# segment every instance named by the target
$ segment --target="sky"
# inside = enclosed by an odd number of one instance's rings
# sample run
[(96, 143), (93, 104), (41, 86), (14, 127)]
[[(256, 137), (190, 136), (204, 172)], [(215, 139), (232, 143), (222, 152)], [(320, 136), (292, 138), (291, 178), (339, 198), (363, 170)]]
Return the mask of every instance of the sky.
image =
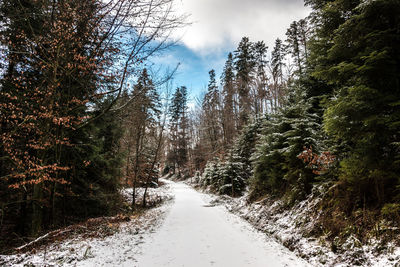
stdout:
[(176, 30), (175, 37), (179, 39), (178, 44), (168, 50), (161, 56), (152, 59), (153, 64), (173, 67), (180, 63), (178, 70), (174, 78), (175, 86), (187, 85), (191, 99), (201, 96), (206, 90), (209, 70), (214, 69), (219, 77), (229, 52), (233, 52), (243, 36), (248, 36), (252, 42), (264, 41), (269, 48), (268, 53), (272, 50), (275, 39), (279, 37), (284, 40), (286, 31), (292, 21), (302, 19), (310, 13), (309, 7), (304, 7), (303, 0), (176, 0), (176, 11), (180, 13), (189, 15), (188, 20), (191, 24), (182, 29)]

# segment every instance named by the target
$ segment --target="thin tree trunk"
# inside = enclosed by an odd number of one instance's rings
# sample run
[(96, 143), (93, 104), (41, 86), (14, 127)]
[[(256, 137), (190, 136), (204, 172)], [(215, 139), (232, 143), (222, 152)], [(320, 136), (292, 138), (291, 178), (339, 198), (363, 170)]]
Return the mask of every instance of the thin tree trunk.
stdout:
[(135, 165), (133, 179), (133, 183), (132, 202), (132, 207), (135, 211), (136, 205), (136, 191), (137, 181), (137, 177), (139, 173), (140, 161), (140, 152), (143, 145), (143, 140), (145, 128), (144, 124), (141, 129), (137, 132), (136, 141), (136, 149), (135, 154), (136, 152), (135, 159)]
[(50, 225), (54, 225), (55, 223), (55, 217), (56, 219), (55, 213), (56, 207), (55, 209), (56, 196), (55, 198), (56, 188), (56, 184), (57, 183), (53, 182), (51, 188), (51, 192), (50, 199), (51, 207), (50, 211), (49, 218)]
[(164, 117), (163, 123), (161, 127), (160, 132), (158, 139), (156, 150), (154, 154), (154, 157), (152, 162), (151, 169), (148, 173), (147, 179), (146, 180), (145, 189), (143, 197), (142, 205), (145, 209), (146, 205), (146, 199), (148, 187), (149, 182), (152, 175), (152, 171), (154, 168), (156, 163), (157, 163), (159, 152), (162, 146), (163, 133), (164, 131), (165, 126), (166, 118)]
[(42, 188), (40, 184), (35, 184), (33, 187), (33, 191), (32, 210), (32, 223), (31, 232), (32, 236), (36, 236), (41, 232), (42, 228), (43, 211), (42, 208), (41, 204), (42, 198)]
[(25, 227), (27, 221), (28, 223), (27, 212), (27, 204), (28, 206), (27, 198), (28, 194), (27, 191), (24, 191), (23, 196), (23, 200), (21, 204), (21, 215), (20, 217), (21, 219), (18, 224), (19, 224), (18, 229), (19, 227), (19, 234), (20, 232), (23, 236), (24, 235), (26, 234)]

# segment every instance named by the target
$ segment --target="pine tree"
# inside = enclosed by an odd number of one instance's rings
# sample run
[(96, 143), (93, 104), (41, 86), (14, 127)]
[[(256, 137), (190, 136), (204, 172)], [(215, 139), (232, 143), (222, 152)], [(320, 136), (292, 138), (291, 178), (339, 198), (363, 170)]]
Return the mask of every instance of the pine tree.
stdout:
[(210, 79), (208, 86), (208, 90), (204, 97), (202, 105), (203, 114), (203, 118), (204, 132), (206, 136), (206, 141), (208, 145), (208, 150), (211, 155), (210, 159), (220, 148), (220, 139), (222, 131), (221, 126), (220, 128), (221, 123), (220, 116), (222, 115), (221, 112), (220, 94), (215, 78), (215, 70), (209, 71)]
[(267, 81), (268, 83), (267, 77), (266, 70), (265, 72), (267, 62), (266, 57), (267, 50), (268, 48), (262, 40), (254, 44), (254, 54), (256, 74), (253, 98), (254, 113), (257, 118), (261, 116), (265, 112), (267, 112), (267, 99), (269, 94), (267, 86)]
[(177, 88), (172, 98), (172, 102), (170, 108), (170, 126), (171, 144), (171, 148), (169, 152), (169, 158), (172, 163), (172, 167), (175, 175), (176, 168), (178, 171), (178, 176), (181, 177), (181, 172), (184, 168), (186, 163), (188, 159), (188, 138), (187, 134), (188, 128), (187, 96), (187, 88), (184, 86), (182, 86)]
[(130, 101), (125, 113), (125, 128), (126, 130), (125, 137), (127, 148), (126, 176), (133, 188), (132, 207), (135, 208), (136, 200), (136, 187), (140, 184), (146, 184), (146, 178), (150, 176), (154, 176), (154, 169), (148, 167), (152, 161), (151, 156), (153, 148), (156, 144), (154, 135), (158, 126), (157, 121), (159, 120), (161, 104), (160, 97), (146, 69), (143, 69), (132, 91), (132, 96), (126, 101)]
[(221, 168), (221, 164), (219, 158), (216, 157), (208, 161), (204, 170), (201, 181), (202, 186), (207, 187), (208, 187), (215, 192), (218, 192), (218, 190), (220, 186), (221, 172), (220, 174)]
[(291, 23), (290, 28), (288, 28), (286, 34), (287, 38), (286, 40), (288, 52), (290, 53), (295, 60), (300, 77), (301, 76), (303, 72), (303, 66), (302, 59), (303, 59), (300, 52), (300, 34), (298, 25), (299, 24), (295, 21)]
[(8, 185), (23, 198), (21, 211), (26, 212), (29, 205), (31, 221), (23, 214), (24, 220), (33, 222), (30, 227), (32, 235), (37, 235), (43, 228), (55, 223), (58, 199), (65, 197), (65, 193), (71, 190), (70, 184), (74, 182), (69, 172), (72, 167), (71, 160), (64, 156), (79, 143), (72, 142), (77, 128), (85, 122), (90, 113), (86, 106), (89, 101), (94, 105), (101, 103), (103, 96), (96, 95), (98, 81), (104, 81), (104, 86), (113, 86), (113, 79), (104, 73), (104, 67), (108, 64), (113, 47), (103, 47), (101, 37), (104, 33), (99, 24), (99, 6), (93, 1), (78, 2), (74, 1), (51, 2), (47, 1), (19, 1), (17, 6), (13, 1), (3, 1), (0, 6), (2, 30), (1, 41), (3, 46), (8, 47), (5, 59), (8, 65), (5, 75), (1, 78), (0, 106), (2, 115), (0, 119), (3, 131), (1, 135), (2, 152), (13, 166), (5, 170), (5, 176), (9, 178)]
[[(310, 27), (307, 19), (300, 19), (297, 24), (298, 34), (298, 38), (300, 46), (301, 47), (302, 45), (302, 49), (299, 50), (303, 52), (302, 56), (303, 60), (307, 65), (307, 63), (309, 55), (309, 42), (312, 35), (312, 30)], [(304, 66), (308, 68), (308, 65)]]
[(248, 121), (250, 117), (251, 110), (250, 93), (250, 89), (251, 83), (253, 79), (254, 69), (255, 64), (254, 60), (253, 43), (251, 43), (247, 37), (243, 37), (239, 44), (237, 49), (234, 53), (234, 63), (236, 74), (236, 80), (237, 88), (239, 99), (239, 110), (240, 114), (239, 125), (240, 130)]
[(246, 187), (246, 176), (251, 172), (251, 168), (243, 163), (243, 159), (239, 157), (235, 154), (231, 154), (227, 160), (227, 161), (220, 165), (219, 172), (219, 183), (218, 194), (224, 194), (229, 195), (235, 197), (242, 195)]
[(243, 193), (253, 172), (252, 167), (251, 156), (255, 151), (256, 141), (258, 140), (258, 136), (261, 132), (261, 119), (256, 119), (254, 122), (250, 123), (244, 127), (241, 133), (237, 138), (229, 153), (222, 172), (222, 189), (219, 189), (220, 193), (228, 194), (232, 196), (238, 196)]
[[(400, 47), (398, 31), (400, 27), (398, 16), (400, 9), (400, 3), (396, 1), (373, 1), (351, 6), (341, 3), (335, 12), (346, 10), (348, 15), (335, 31), (330, 49), (326, 53), (325, 62), (329, 62), (329, 66), (320, 66), (314, 74), (337, 87), (324, 115), (325, 129), (342, 147), (340, 154), (342, 158), (340, 169), (340, 179), (356, 197), (358, 205), (364, 205), (370, 203), (377, 203), (381, 205), (388, 201), (392, 201), (395, 194), (394, 185), (398, 184), (399, 165), (395, 163), (398, 152), (397, 146), (399, 129), (398, 103), (400, 99), (399, 76), (400, 57), (398, 51)], [(327, 12), (323, 8), (322, 15)]]
[(285, 64), (284, 61), (285, 56), (284, 47), (280, 38), (276, 39), (274, 48), (271, 54), (271, 63), (272, 85), (272, 98), (271, 105), (274, 112), (278, 111), (279, 107), (281, 107), (283, 103), (284, 89), (283, 68)]
[(311, 106), (305, 98), (304, 93), (298, 88), (290, 95), (288, 104), (277, 114), (270, 118), (265, 118), (262, 133), (255, 152), (252, 157), (254, 164), (254, 176), (251, 182), (252, 192), (253, 198), (268, 193), (279, 195), (288, 194), (291, 201), (305, 197), (311, 190), (312, 184), (315, 180), (315, 175), (298, 156), (301, 154), (305, 147), (312, 147), (316, 152), (324, 149), (320, 146), (322, 137), (322, 126), (318, 121), (318, 117), (310, 112)]
[(221, 79), (222, 83), (223, 105), (223, 124), (224, 146), (226, 150), (231, 143), (232, 143), (235, 132), (236, 126), (238, 125), (238, 121), (236, 116), (236, 112), (235, 89), (235, 81), (234, 66), (233, 57), (232, 53), (228, 53), (228, 58), (226, 62), (223, 70)]
[[(62, 192), (64, 196), (58, 202), (58, 209), (54, 215), (59, 218), (66, 216), (77, 218), (77, 219), (97, 216), (112, 215), (119, 205), (118, 201), (119, 195), (119, 184), (123, 159), (123, 154), (120, 146), (120, 142), (123, 132), (120, 116), (119, 112), (110, 112), (103, 116), (86, 127), (74, 131), (70, 138), (72, 143), (80, 144), (71, 147), (65, 151), (64, 159), (69, 161), (72, 167), (67, 173), (72, 181), (70, 185), (64, 187), (59, 187), (58, 192)], [(100, 114), (103, 110), (113, 99), (109, 97), (100, 102), (94, 107), (93, 116)]]

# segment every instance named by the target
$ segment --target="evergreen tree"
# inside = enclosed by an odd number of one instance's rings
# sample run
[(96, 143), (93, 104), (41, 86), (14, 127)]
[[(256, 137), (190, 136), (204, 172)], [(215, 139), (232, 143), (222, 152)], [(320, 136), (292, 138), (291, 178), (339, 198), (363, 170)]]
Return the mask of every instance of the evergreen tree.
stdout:
[[(56, 211), (54, 215), (59, 218), (66, 216), (73, 216), (77, 222), (84, 218), (98, 216), (111, 215), (118, 206), (119, 190), (119, 182), (121, 175), (121, 170), (123, 159), (123, 155), (120, 146), (120, 142), (123, 132), (119, 114), (111, 111), (88, 126), (75, 131), (71, 137), (71, 142), (78, 144), (69, 148), (65, 153), (65, 157), (70, 163), (72, 167), (68, 172), (71, 180), (71, 184), (67, 186), (57, 189), (64, 193), (64, 198), (59, 200), (58, 206), (63, 208)], [(103, 108), (108, 105), (112, 98), (109, 98), (98, 104), (93, 112), (95, 116), (102, 112)]]
[(73, 146), (80, 146), (86, 138), (84, 134), (81, 141), (76, 135), (89, 116), (93, 114), (86, 106), (89, 101), (93, 108), (99, 107), (104, 100), (104, 95), (97, 95), (99, 82), (106, 86), (113, 87), (113, 78), (104, 74), (104, 68), (109, 62), (113, 46), (105, 47), (102, 38), (105, 33), (99, 25), (100, 11), (95, 1), (19, 1), (17, 6), (13, 1), (1, 1), (0, 6), (1, 42), (3, 47), (7, 47), (6, 58), (7, 70), (1, 80), (0, 102), (1, 146), (1, 154), (6, 155), (7, 163), (12, 165), (2, 169), (2, 175), (8, 177), (7, 185), (20, 199), (21, 221), (31, 222), (30, 226), (25, 225), (32, 235), (36, 235), (50, 225), (56, 225), (69, 215), (64, 211), (60, 217), (58, 209), (75, 187), (75, 176), (70, 175), (74, 160), (67, 157), (73, 150), (78, 158), (86, 154)]
[(265, 70), (267, 62), (266, 57), (267, 50), (268, 48), (263, 41), (258, 41), (260, 42), (255, 43), (254, 48), (255, 70), (256, 68), (255, 88), (253, 96), (254, 108), (254, 113), (256, 117), (260, 117), (263, 113), (267, 111), (267, 103), (266, 103), (268, 95), (267, 81), (267, 75)]
[(261, 120), (256, 120), (255, 122), (248, 125), (243, 128), (242, 132), (229, 152), (225, 160), (220, 160), (217, 156), (208, 162), (203, 174), (203, 186), (210, 186), (213, 191), (220, 194), (225, 194), (234, 197), (242, 195), (248, 183), (248, 179), (252, 176), (252, 167), (250, 158), (255, 149), (255, 145), (261, 128), (260, 126)]
[(250, 89), (251, 83), (253, 79), (254, 66), (255, 66), (254, 58), (253, 43), (250, 42), (248, 37), (243, 37), (239, 44), (237, 49), (234, 53), (234, 63), (236, 74), (236, 78), (237, 90), (239, 98), (239, 110), (240, 114), (239, 125), (239, 130), (247, 123), (250, 116), (251, 108), (250, 93)]
[(178, 169), (178, 176), (181, 177), (181, 170), (184, 169), (186, 163), (188, 159), (188, 138), (187, 134), (188, 128), (187, 100), (187, 88), (184, 86), (182, 86), (177, 88), (172, 98), (172, 102), (170, 108), (170, 124), (171, 144), (171, 148), (169, 152), (169, 158), (172, 163), (173, 172), (175, 173), (176, 169)]
[(205, 167), (202, 177), (201, 182), (203, 186), (208, 187), (215, 192), (218, 192), (219, 186), (219, 182), (221, 178), (221, 174), (220, 171), (221, 169), (220, 162), (219, 158), (216, 157), (208, 161)]
[[(356, 5), (356, 0), (353, 7), (343, 3), (338, 3), (336, 13), (346, 9), (348, 15), (334, 32), (332, 45), (326, 53), (326, 61), (330, 66), (320, 66), (314, 74), (318, 77), (335, 85), (336, 89), (324, 115), (325, 129), (343, 147), (339, 152), (342, 159), (340, 166), (340, 180), (346, 184), (350, 193), (356, 197), (358, 205), (365, 205), (365, 202), (382, 204), (389, 201), (393, 201), (399, 181), (398, 177), (399, 167), (396, 161), (398, 154), (398, 148), (395, 144), (399, 141), (399, 108), (400, 93), (399, 80), (400, 58), (398, 52), (400, 48), (399, 36), (400, 22), (398, 15), (400, 11), (400, 3), (396, 1), (371, 1)], [(325, 5), (321, 11), (324, 16), (327, 11)]]
[(127, 101), (130, 101), (130, 105), (126, 108), (125, 117), (126, 115), (125, 130), (126, 128), (125, 138), (127, 141), (127, 154), (126, 176), (133, 188), (132, 207), (135, 208), (136, 200), (135, 190), (138, 184), (146, 184), (146, 178), (155, 176), (153, 168), (148, 167), (152, 161), (151, 155), (156, 145), (156, 138), (155, 133), (158, 127), (157, 122), (159, 121), (161, 104), (160, 97), (146, 69), (144, 69), (139, 77), (137, 82), (133, 88), (132, 95)]
[(279, 107), (281, 107), (283, 103), (284, 89), (283, 68), (285, 64), (284, 62), (285, 54), (284, 47), (280, 38), (276, 39), (274, 48), (271, 54), (271, 61), (272, 87), (272, 98), (271, 105), (274, 112), (278, 111)]
[[(312, 30), (310, 27), (307, 19), (302, 19), (297, 22), (298, 37), (300, 48), (302, 45), (302, 49), (299, 50), (303, 52), (302, 57), (304, 62), (307, 63), (309, 55), (309, 42), (312, 35)], [(304, 66), (308, 68), (308, 65)]]
[(237, 157), (237, 154), (231, 154), (227, 160), (227, 161), (222, 164), (219, 169), (219, 183), (218, 194), (224, 194), (229, 195), (235, 197), (242, 195), (246, 187), (246, 176), (251, 172), (251, 168), (243, 163), (243, 158)]
[(307, 65), (308, 55), (309, 54), (308, 49), (308, 44), (310, 37), (310, 29), (308, 23), (306, 19), (300, 19), (302, 20), (292, 22), (286, 33), (287, 38), (286, 41), (286, 52), (290, 54), (296, 63), (297, 71), (298, 76), (301, 78)]
[(295, 21), (291, 23), (290, 28), (288, 28), (286, 33), (287, 39), (286, 41), (288, 45), (287, 46), (288, 51), (296, 61), (298, 71), (300, 76), (302, 75), (302, 70), (303, 66), (302, 59), (300, 51), (300, 33), (298, 27), (298, 23)]
[(236, 116), (236, 112), (235, 93), (235, 81), (234, 66), (233, 57), (232, 53), (228, 53), (228, 58), (226, 62), (223, 70), (221, 79), (222, 83), (223, 103), (223, 128), (224, 142), (225, 150), (231, 144), (233, 139), (236, 127), (238, 123)]
[(216, 154), (220, 147), (220, 139), (222, 131), (220, 125), (221, 125), (220, 121), (221, 113), (220, 94), (216, 83), (215, 76), (215, 70), (209, 71), (210, 79), (208, 86), (208, 90), (204, 97), (202, 105), (203, 113), (203, 119), (204, 131), (207, 138), (208, 149), (210, 154)]
[(254, 176), (251, 182), (252, 192), (254, 198), (266, 193), (271, 193), (280, 196), (287, 193), (291, 196), (291, 201), (305, 197), (305, 195), (311, 192), (311, 186), (314, 181), (315, 175), (298, 156), (304, 149), (304, 147), (311, 147), (316, 151), (321, 151), (320, 143), (322, 126), (318, 122), (318, 117), (310, 112), (311, 105), (304, 98), (304, 94), (298, 89), (290, 96), (288, 105), (271, 118), (265, 118), (262, 133), (255, 152), (252, 157), (254, 164)]
[(220, 193), (227, 194), (233, 196), (237, 196), (242, 194), (253, 172), (252, 167), (252, 163), (250, 159), (255, 150), (256, 142), (258, 140), (258, 136), (261, 132), (261, 119), (258, 119), (251, 123), (250, 123), (244, 127), (241, 133), (236, 140), (223, 167), (221, 178), (222, 179), (221, 184)]

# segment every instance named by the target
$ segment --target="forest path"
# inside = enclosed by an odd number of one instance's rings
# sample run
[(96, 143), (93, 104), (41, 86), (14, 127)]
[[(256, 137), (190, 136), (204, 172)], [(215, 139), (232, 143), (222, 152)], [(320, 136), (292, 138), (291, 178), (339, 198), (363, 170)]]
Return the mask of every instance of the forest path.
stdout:
[(218, 206), (213, 207), (208, 205), (210, 199), (207, 195), (199, 193), (185, 184), (163, 180), (169, 184), (175, 200), (161, 227), (152, 235), (148, 237), (143, 246), (141, 255), (136, 255), (137, 266), (141, 267), (162, 266), (172, 266), (176, 267), (185, 266), (191, 267), (202, 266), (240, 267), (247, 266), (257, 267), (290, 266), (309, 266), (305, 261), (295, 256), (292, 252), (265, 235), (255, 230), (249, 224), (238, 217), (228, 212), (224, 207)]

